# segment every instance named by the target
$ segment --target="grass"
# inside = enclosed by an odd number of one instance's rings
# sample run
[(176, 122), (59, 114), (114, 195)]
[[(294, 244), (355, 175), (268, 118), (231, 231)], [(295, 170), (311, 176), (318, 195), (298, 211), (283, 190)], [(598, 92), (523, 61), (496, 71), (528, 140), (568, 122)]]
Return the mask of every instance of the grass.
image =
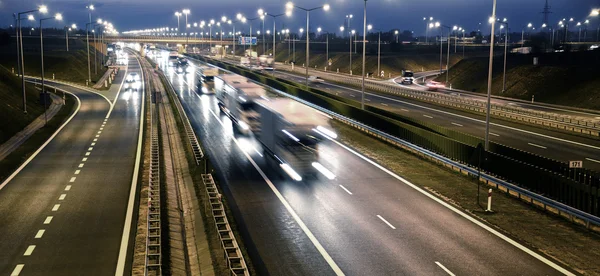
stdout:
[[(49, 137), (57, 130), (72, 113), (75, 107), (76, 100), (71, 96), (67, 94), (66, 105), (62, 107), (54, 117), (50, 120), (46, 126), (41, 128), (37, 131), (20, 146), (5, 158), (0, 161), (0, 182), (4, 181), (7, 177), (35, 152), (42, 144), (46, 142)], [(5, 112), (0, 112), (1, 115)]]
[[(521, 243), (540, 251), (585, 275), (600, 275), (600, 240), (600, 235), (551, 214), (546, 213), (524, 202), (506, 194), (495, 192), (493, 208), (496, 212), (490, 215), (482, 211), (475, 201), (477, 193), (477, 184), (476, 180), (429, 161), (360, 132), (355, 129), (338, 122), (332, 122), (341, 141), (420, 187), (424, 188), (493, 226), (497, 229)], [(486, 191), (489, 187), (482, 185), (481, 193), (482, 203), (486, 196)]]
[[(57, 79), (85, 85), (88, 76), (87, 49), (84, 43), (76, 40), (68, 53), (64, 48), (64, 39), (60, 40), (53, 38), (45, 38), (44, 57), (45, 78), (50, 80), (53, 76)], [(39, 50), (39, 40), (24, 39), (24, 52), (25, 74), (40, 77), (41, 60)], [(0, 47), (0, 65), (9, 68), (17, 68), (16, 59), (16, 49), (12, 40), (10, 44)], [(94, 48), (90, 47), (91, 71), (91, 77), (93, 84), (102, 77), (106, 69), (102, 67), (100, 63), (98, 65), (98, 73), (95, 75), (94, 64)], [(98, 51), (97, 55), (101, 55)]]
[(4, 67), (0, 65), (0, 144), (4, 143), (17, 133), (22, 130), (36, 118), (43, 113), (44, 109), (40, 102), (39, 91), (32, 85), (26, 83), (26, 92), (27, 104), (26, 106), (28, 113), (24, 114), (22, 105), (23, 99), (21, 87), (21, 80)]
[[(492, 88), (492, 94), (526, 100), (531, 100), (533, 95), (536, 101), (547, 103), (592, 109), (600, 109), (600, 78), (597, 77), (600, 71), (596, 65), (600, 62), (600, 51), (587, 51), (585, 52), (563, 53), (554, 53), (538, 55), (539, 65), (533, 65), (533, 55), (510, 55), (507, 62), (506, 91), (502, 93), (503, 69), (503, 61), (501, 57), (494, 59), (494, 70)], [(488, 62), (487, 58), (474, 58), (461, 61), (450, 69), (449, 81), (454, 88), (482, 93), (487, 92), (487, 74)], [(445, 82), (445, 74), (437, 78)]]

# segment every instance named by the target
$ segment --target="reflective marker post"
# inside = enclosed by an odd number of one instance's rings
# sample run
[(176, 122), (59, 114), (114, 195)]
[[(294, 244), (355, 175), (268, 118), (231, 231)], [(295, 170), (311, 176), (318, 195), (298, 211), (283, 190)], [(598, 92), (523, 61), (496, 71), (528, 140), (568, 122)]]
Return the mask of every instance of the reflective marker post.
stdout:
[(486, 212), (492, 212), (491, 208), (492, 198), (492, 190), (491, 187), (488, 191), (488, 196), (487, 207)]

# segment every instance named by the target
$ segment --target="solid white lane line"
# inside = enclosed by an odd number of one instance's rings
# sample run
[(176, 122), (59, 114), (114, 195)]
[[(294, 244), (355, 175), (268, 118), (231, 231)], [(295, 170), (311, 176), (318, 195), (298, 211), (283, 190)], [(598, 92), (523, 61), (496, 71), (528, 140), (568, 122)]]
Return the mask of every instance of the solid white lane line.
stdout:
[(43, 224), (50, 224), (53, 218), (53, 216), (47, 216), (47, 217), (44, 222)]
[[(127, 208), (123, 231), (115, 274), (117, 276), (125, 274), (125, 267), (130, 235), (133, 213), (135, 207), (136, 191), (138, 181), (139, 169), (141, 161), (140, 161), (142, 150), (142, 141), (144, 132), (142, 127), (145, 119), (144, 113), (145, 99), (145, 93), (142, 93), (140, 110), (142, 111), (139, 121), (139, 131), (137, 143), (136, 157), (135, 160)], [(141, 69), (141, 79), (144, 80), (144, 73)], [(142, 91), (145, 91), (145, 85), (142, 80)], [(137, 63), (141, 65), (138, 59), (136, 57)], [(118, 93), (114, 100), (118, 99)], [(111, 108), (109, 115), (112, 110)]]
[(381, 103), (382, 105), (387, 106), (389, 105), (385, 103)]
[[(301, 219), (294, 210), (289, 203), (251, 157), (249, 154), (242, 150), (242, 152), (262, 177), (269, 187), (291, 215), (300, 227), (320, 253), (332, 269), (336, 275), (345, 275), (329, 254), (302, 220)], [(214, 113), (212, 109), (209, 109), (210, 112), (225, 129), (225, 126), (218, 116)], [(230, 136), (239, 148), (242, 149), (242, 148), (237, 139), (232, 135)]]
[(72, 182), (71, 183), (75, 181), (76, 179), (76, 177), (71, 177), (70, 181), (68, 182)]
[(55, 204), (52, 209), (53, 212), (54, 210), (54, 212), (58, 210), (60, 206), (60, 204)]
[(461, 127), (464, 125), (452, 122), (451, 124)]
[(45, 230), (44, 229), (40, 229), (40, 231), (39, 229), (35, 236), (36, 239), (42, 238), (42, 237), (45, 232)]
[(86, 157), (82, 159), (82, 162), (86, 162), (88, 158)]
[(531, 143), (528, 143), (529, 145), (540, 148), (545, 149), (547, 149), (547, 147)]
[(598, 160), (590, 158), (585, 158), (586, 160), (598, 163), (600, 163), (600, 160)]
[(15, 269), (11, 272), (10, 276), (19, 276), (19, 275), (21, 272), (24, 266), (24, 264), (20, 264), (16, 265)]
[(59, 196), (59, 200), (61, 200), (61, 201), (65, 199), (66, 195), (67, 194), (62, 194)]
[(490, 132), (489, 133), (489, 134), (494, 136), (499, 137), (500, 135)]
[(453, 276), (455, 276), (455, 274), (453, 273), (439, 262), (436, 261), (435, 263), (446, 272), (450, 275)]
[(70, 190), (72, 186), (70, 185), (66, 185), (65, 189), (63, 190), (68, 191)]
[(430, 118), (434, 118), (432, 116), (426, 115), (422, 115), (425, 117)]
[(84, 166), (84, 163), (80, 163), (78, 167), (81, 168)]
[(378, 168), (384, 172), (424, 195), (434, 201), (450, 210), (476, 225), (484, 229), (508, 243), (514, 246), (520, 250), (539, 260), (549, 266), (566, 275), (575, 276), (575, 274), (537, 253), (501, 233), (467, 214), (439, 198), (433, 195), (382, 166), (336, 140), (326, 136), (326, 139), (330, 140), (367, 162)]
[(352, 192), (351, 192), (346, 188), (342, 185), (338, 185), (349, 194), (352, 195)]
[(390, 228), (395, 229), (397, 228), (395, 227), (381, 216), (379, 215), (376, 216), (390, 227)]
[(90, 152), (86, 152), (85, 155), (85, 156), (89, 156), (91, 153)]
[(409, 112), (409, 110), (405, 109), (401, 109), (402, 111)]
[(36, 246), (34, 245), (30, 245), (26, 250), (23, 256), (30, 256), (33, 252)]
[(77, 170), (73, 173), (76, 175), (78, 175), (79, 174), (81, 170)]
[(0, 184), (0, 191), (20, 172), (48, 145), (61, 131), (78, 113), (80, 109), (81, 105), (81, 100), (74, 94), (66, 91), (64, 92), (74, 96), (77, 101), (77, 108), (73, 113), (54, 133), (24, 162), (8, 177)]
[(95, 146), (95, 144), (97, 143), (93, 142), (92, 141), (91, 146)]

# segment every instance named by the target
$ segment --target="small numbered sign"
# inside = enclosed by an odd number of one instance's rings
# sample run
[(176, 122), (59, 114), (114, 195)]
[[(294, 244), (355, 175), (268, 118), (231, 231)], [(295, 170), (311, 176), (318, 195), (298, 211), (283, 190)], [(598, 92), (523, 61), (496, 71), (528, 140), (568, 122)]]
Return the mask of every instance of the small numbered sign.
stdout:
[(582, 168), (583, 166), (583, 161), (569, 161), (569, 168)]

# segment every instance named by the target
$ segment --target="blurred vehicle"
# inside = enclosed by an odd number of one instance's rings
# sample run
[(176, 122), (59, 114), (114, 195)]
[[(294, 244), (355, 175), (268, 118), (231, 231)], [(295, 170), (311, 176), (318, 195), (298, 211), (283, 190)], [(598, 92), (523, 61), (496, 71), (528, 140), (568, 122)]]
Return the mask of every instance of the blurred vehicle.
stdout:
[(265, 55), (261, 55), (258, 59), (258, 66), (260, 67), (261, 71), (262, 69), (267, 70), (274, 70), (274, 60), (272, 57)]
[(141, 86), (141, 82), (137, 81), (133, 82), (128, 82), (124, 83), (123, 87), (125, 90), (126, 91), (139, 91)]
[(311, 82), (320, 83), (324, 82), (325, 81), (321, 78), (317, 76), (309, 76), (308, 80)]
[(401, 84), (413, 84), (414, 78), (414, 74), (412, 71), (408, 70), (403, 70), (401, 80), (400, 79)]
[(132, 83), (130, 82), (136, 82), (140, 80), (140, 77), (138, 73), (134, 72), (133, 72), (129, 74), (128, 74), (126, 78), (126, 82)]
[(426, 87), (428, 91), (437, 91), (439, 89), (444, 89), (445, 87), (443, 83), (434, 81), (429, 81), (428, 83), (427, 81)]
[(600, 46), (599, 44), (593, 44), (595, 45), (591, 45), (589, 48), (589, 50), (594, 50), (599, 48)]
[(204, 68), (199, 71), (201, 71), (200, 76), (200, 80), (207, 83), (212, 82), (214, 81), (214, 77), (218, 75), (220, 73), (219, 72), (218, 68), (210, 67), (204, 67)]
[(175, 66), (175, 65), (178, 61), (179, 55), (177, 51), (171, 51), (169, 54), (168, 60), (169, 66)]
[(179, 58), (177, 59), (176, 68), (176, 72), (180, 74), (183, 73), (190, 73), (192, 69), (187, 59), (183, 58)]

